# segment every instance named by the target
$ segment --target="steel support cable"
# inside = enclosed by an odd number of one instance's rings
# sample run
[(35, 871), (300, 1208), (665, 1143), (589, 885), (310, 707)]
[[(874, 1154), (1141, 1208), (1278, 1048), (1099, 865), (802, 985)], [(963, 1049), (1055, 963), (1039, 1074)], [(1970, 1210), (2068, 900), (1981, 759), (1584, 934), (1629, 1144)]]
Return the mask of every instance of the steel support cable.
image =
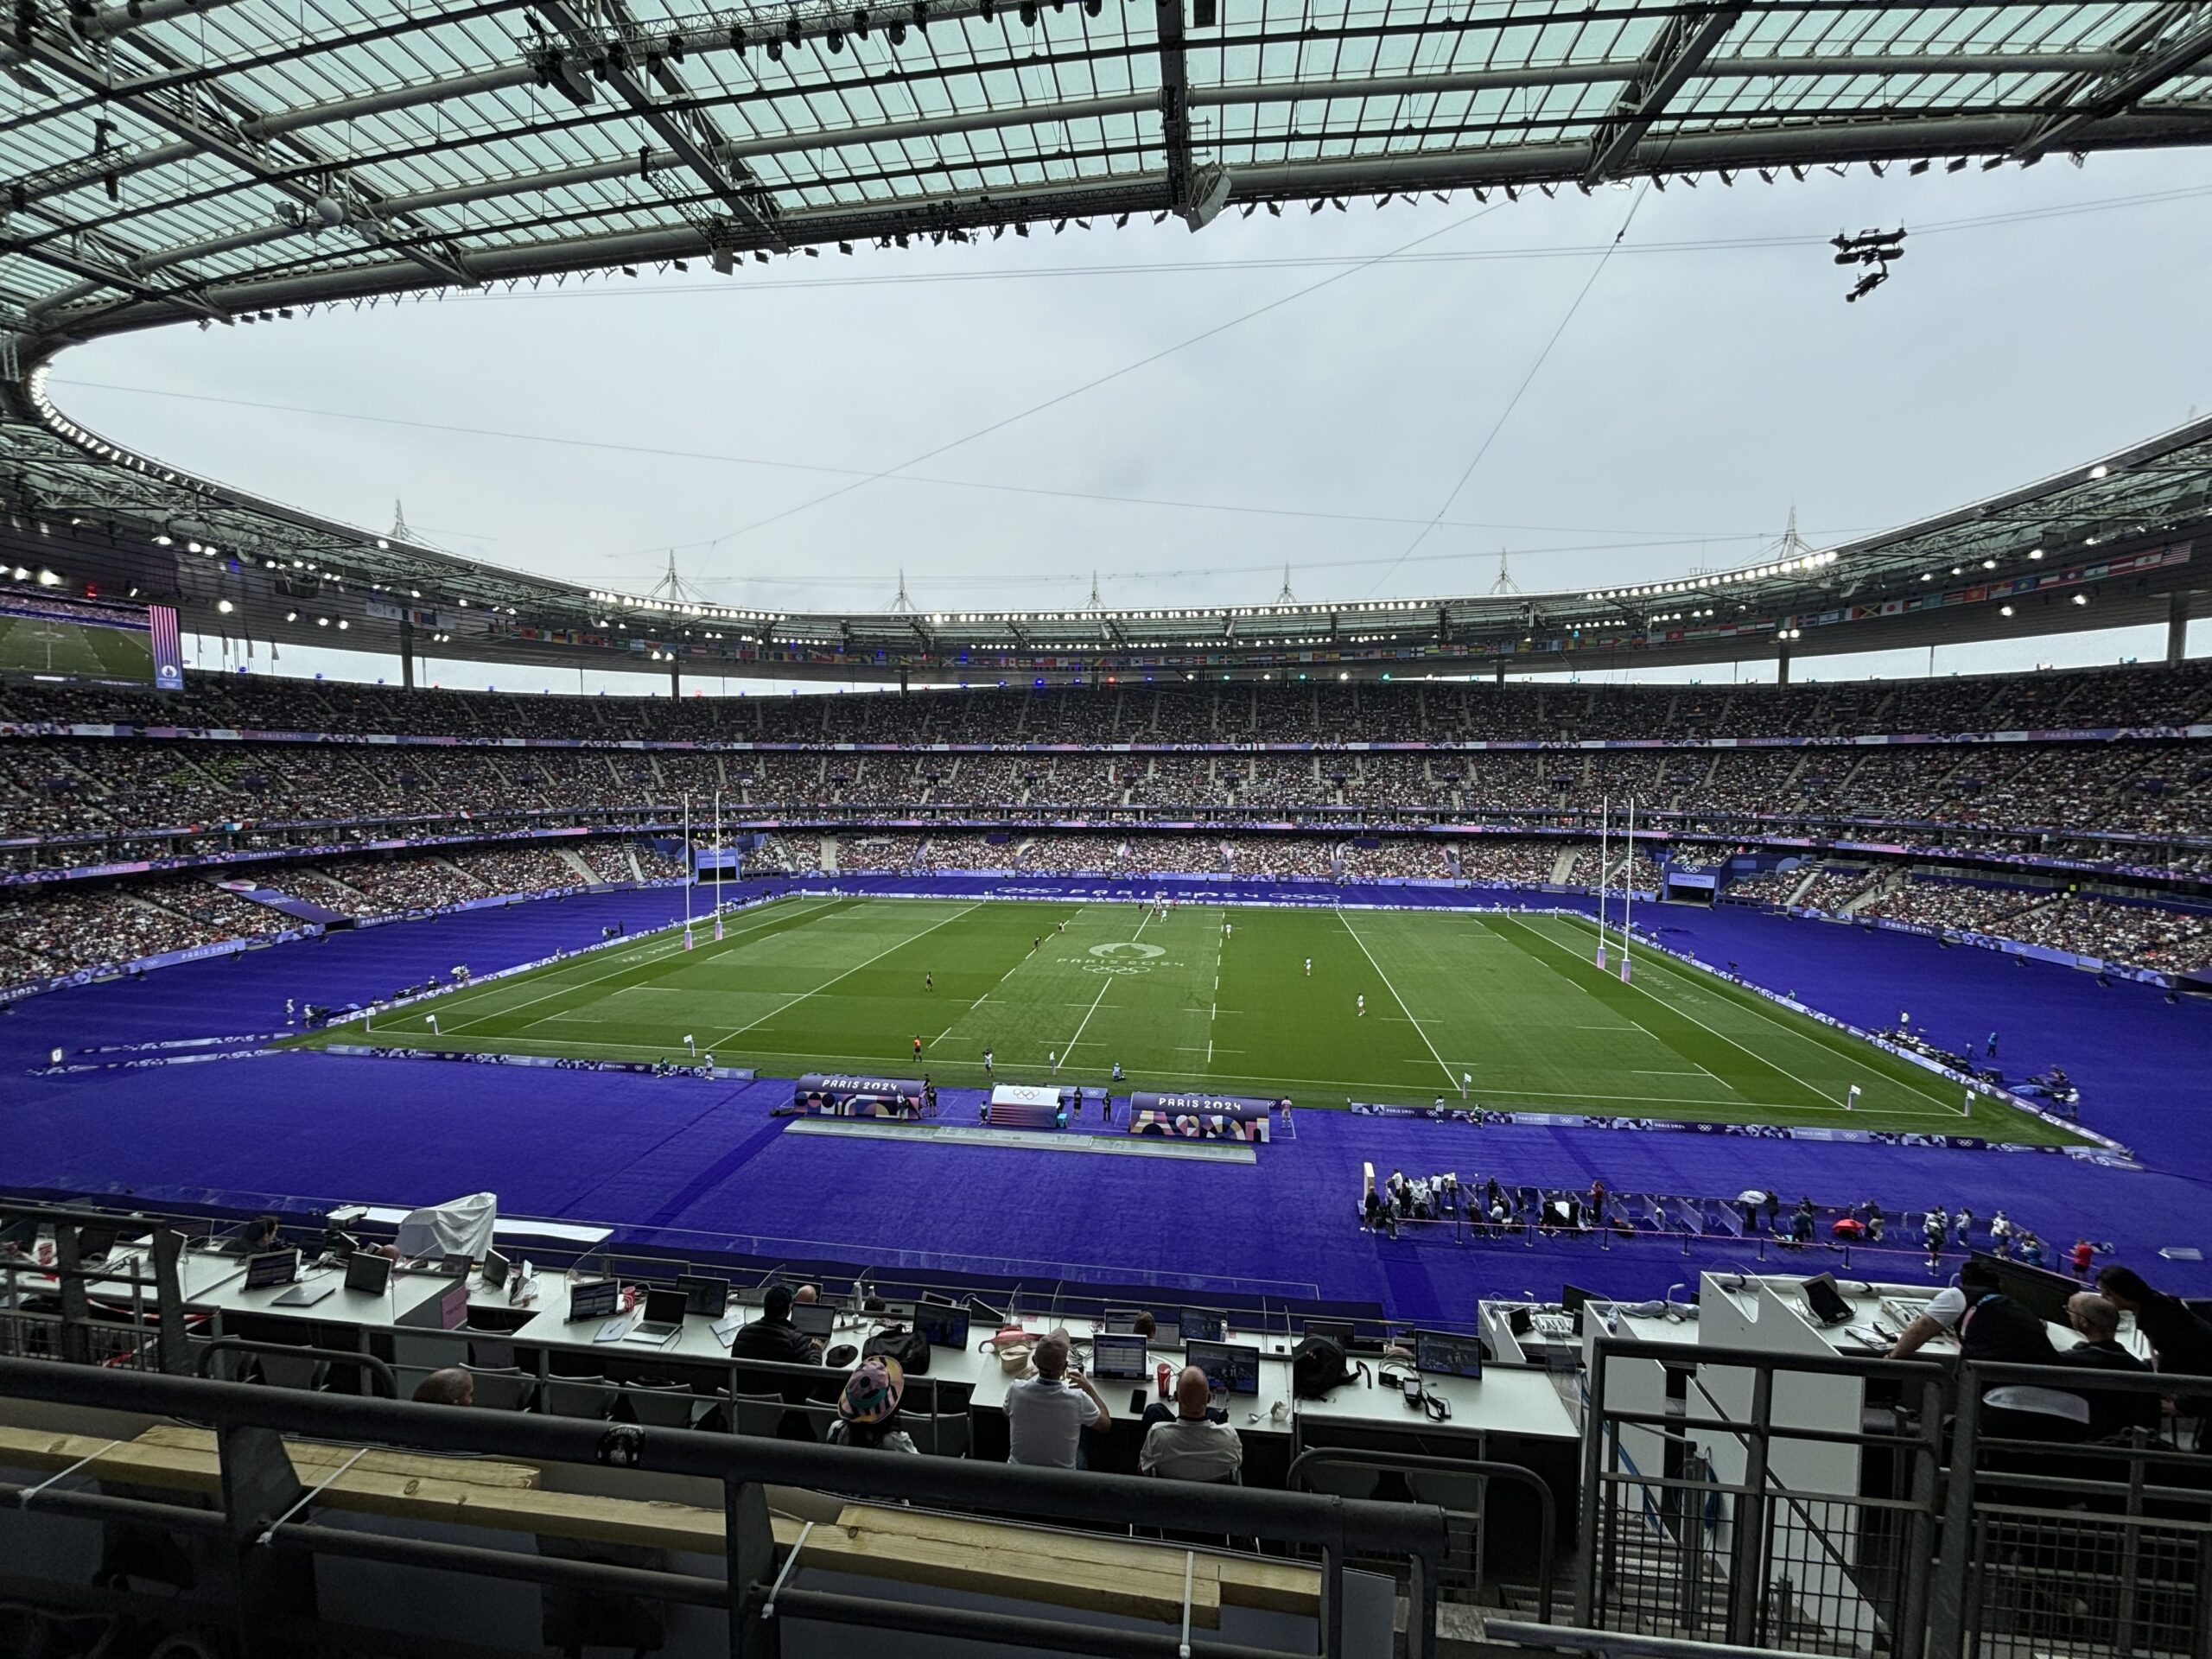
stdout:
[(1483, 461), (1620, 245), (1650, 185), (1648, 179), (1637, 193), (1613, 240), (1606, 245), (1578, 293), (1437, 511), (1396, 558), (1385, 567), (1363, 597), (1370, 597), (1411, 556), (1440, 524)]
[(805, 512), (1006, 429), (1304, 298), (1497, 211), (1494, 203), (1353, 266), (1340, 270), (1052, 397), (887, 467), (709, 540), (703, 544), (714, 548)]

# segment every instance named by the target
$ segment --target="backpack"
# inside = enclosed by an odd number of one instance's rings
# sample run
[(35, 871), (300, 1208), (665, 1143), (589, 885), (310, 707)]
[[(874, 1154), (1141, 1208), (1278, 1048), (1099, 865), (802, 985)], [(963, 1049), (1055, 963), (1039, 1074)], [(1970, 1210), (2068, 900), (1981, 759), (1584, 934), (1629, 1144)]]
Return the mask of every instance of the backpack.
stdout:
[(905, 1374), (909, 1376), (927, 1375), (931, 1360), (931, 1345), (918, 1332), (901, 1327), (889, 1327), (869, 1337), (863, 1345), (861, 1358), (885, 1357), (897, 1361)]
[(1292, 1355), (1293, 1392), (1298, 1398), (1319, 1398), (1350, 1378), (1351, 1370), (1344, 1346), (1334, 1338), (1324, 1336), (1307, 1336), (1301, 1340)]

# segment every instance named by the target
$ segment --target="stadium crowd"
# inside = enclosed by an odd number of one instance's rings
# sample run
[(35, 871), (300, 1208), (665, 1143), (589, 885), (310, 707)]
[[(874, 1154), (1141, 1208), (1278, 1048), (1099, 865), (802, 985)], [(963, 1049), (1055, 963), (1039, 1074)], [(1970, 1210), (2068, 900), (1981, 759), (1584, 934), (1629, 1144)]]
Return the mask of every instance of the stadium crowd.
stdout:
[(841, 743), (1077, 743), (1229, 744), (1852, 736), (1876, 731), (1943, 735), (1977, 732), (2169, 728), (2203, 721), (2212, 712), (2212, 663), (2024, 675), (1775, 685), (1616, 685), (1564, 681), (1242, 683), (1213, 687), (1137, 683), (1020, 690), (804, 696), (595, 697), (386, 688), (334, 682), (193, 673), (181, 695), (86, 686), (16, 685), (0, 690), (0, 721), (349, 734), (550, 737), (594, 741), (774, 741), (830, 747)]

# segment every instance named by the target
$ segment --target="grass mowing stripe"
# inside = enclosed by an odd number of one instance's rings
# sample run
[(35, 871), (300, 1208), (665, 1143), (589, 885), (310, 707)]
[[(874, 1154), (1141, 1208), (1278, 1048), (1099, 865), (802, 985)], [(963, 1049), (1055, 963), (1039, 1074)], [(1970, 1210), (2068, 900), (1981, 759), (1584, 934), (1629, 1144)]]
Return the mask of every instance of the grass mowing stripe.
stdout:
[(1448, 1084), (1455, 1088), (1458, 1082), (1420, 1021), (1416, 1020), (1356, 930), (1339, 907), (1336, 910), (1337, 918), (1354, 939), (1385, 987), (1389, 992), (1438, 1065), (1445, 1072)]
[[(1772, 1028), (1809, 1043), (1826, 1057), (1864, 1064), (1865, 1040), (1844, 1033), (1840, 1038), (1825, 1026), (1795, 1024), (1767, 1006), (1764, 999), (1740, 993), (1723, 981), (1676, 960), (1664, 951), (1654, 951), (1646, 959), (1655, 960), (1676, 976), (1706, 989), (1707, 986), (1726, 1002), (1754, 1015)], [(1902, 1069), (1885, 1065), (1881, 1073), (1946, 1115), (1961, 1115), (1944, 1097), (1933, 1092), (1914, 1068)]]
[[(1654, 950), (1646, 958), (1662, 964), (1685, 988), (1708, 992), (1729, 1007), (1753, 1015), (1770, 1029), (1808, 1044), (1823, 1060), (1865, 1069), (1869, 1074), (1897, 1086), (1937, 1113), (1946, 1116), (1961, 1115), (1942, 1097), (1930, 1091), (1915, 1069), (1903, 1066), (1854, 1035), (1808, 1021), (1800, 1024), (1769, 1007), (1763, 998), (1737, 989), (1710, 972), (1675, 960), (1666, 952)], [(1715, 1034), (1741, 1048), (1745, 1046), (1716, 1030)], [(1685, 1010), (1675, 1009), (1684, 1019), (1697, 1020)], [(1531, 926), (1531, 931), (1547, 935), (1547, 929)]]
[[(1111, 976), (1106, 976), (1102, 983), (1099, 990), (1073, 1035), (1061, 1052), (1071, 1058), (1076, 1046), (1112, 983)], [(1132, 938), (1131, 944), (1139, 941), (1152, 913), (1147, 906)]]
[(980, 907), (982, 900), (975, 901), (906, 938), (902, 939), (808, 990), (792, 996), (765, 1014), (708, 1045), (709, 1051), (765, 1023), (854, 974)]
[[(1742, 1052), (1755, 1063), (1806, 1090), (1824, 1109), (1837, 1109), (1838, 1103), (1828, 1099), (1814, 1084), (1761, 1054), (1634, 982), (1623, 982), (1624, 989), (1641, 994), (1658, 1007), (1699, 1027)], [(1580, 955), (1549, 934), (1516, 921), (1511, 925), (1573, 961), (1580, 966), (1589, 966), (1592, 972), (1601, 972), (1592, 964), (1585, 963)], [(1529, 952), (1534, 960), (1536, 953)]]
[[(569, 981), (542, 995), (512, 1005), (502, 1006), (453, 1027), (454, 1035), (492, 1020), (506, 1019), (541, 1002), (569, 995), (618, 977), (638, 968), (683, 954), (676, 938), (679, 930), (666, 930), (669, 938), (653, 938), (646, 948), (635, 953), (620, 951), (620, 964), (607, 973), (578, 981)], [(798, 908), (782, 908), (747, 927), (732, 931), (726, 928), (726, 939), (715, 943), (725, 948), (753, 935), (785, 929), (836, 907), (836, 900), (824, 904), (801, 899)], [(483, 988), (496, 1004), (498, 994), (512, 988), (501, 981)], [(547, 1016), (524, 1022), (524, 1029)]]

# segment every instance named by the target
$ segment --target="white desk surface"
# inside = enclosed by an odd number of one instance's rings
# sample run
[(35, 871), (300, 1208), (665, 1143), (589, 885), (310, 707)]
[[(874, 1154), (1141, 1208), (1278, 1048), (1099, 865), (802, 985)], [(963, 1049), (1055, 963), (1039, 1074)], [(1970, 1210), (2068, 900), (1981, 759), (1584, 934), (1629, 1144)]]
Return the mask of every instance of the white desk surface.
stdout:
[[(1262, 1335), (1230, 1330), (1227, 1341), (1261, 1349), (1259, 1393), (1217, 1401), (1242, 1433), (1289, 1436), (1298, 1422), (1414, 1430), (1427, 1435), (1497, 1433), (1526, 1438), (1573, 1440), (1580, 1430), (1547, 1374), (1539, 1369), (1489, 1368), (1482, 1379), (1424, 1378), (1426, 1385), (1450, 1402), (1453, 1416), (1442, 1423), (1406, 1408), (1395, 1392), (1352, 1380), (1323, 1400), (1295, 1400), (1292, 1395), (1289, 1356), (1295, 1340), (1277, 1331)], [(444, 1294), (455, 1281), (439, 1274), (393, 1272), (385, 1294), (372, 1296), (345, 1289), (340, 1268), (307, 1268), (302, 1281), (337, 1283), (334, 1294), (309, 1306), (278, 1306), (285, 1287), (245, 1288), (242, 1257), (193, 1252), (180, 1267), (188, 1304), (195, 1309), (290, 1318), (432, 1338), (454, 1335), (429, 1325), (400, 1324)], [(470, 1310), (527, 1316), (513, 1329), (490, 1337), (521, 1347), (557, 1349), (632, 1365), (657, 1359), (694, 1363), (730, 1360), (729, 1343), (714, 1334), (715, 1319), (691, 1315), (674, 1338), (662, 1343), (594, 1340), (605, 1319), (569, 1321), (569, 1281), (562, 1273), (540, 1273), (535, 1301), (516, 1308), (506, 1287), (489, 1290), (476, 1274), (467, 1280)], [(1010, 1381), (997, 1358), (972, 1345), (965, 1350), (934, 1347), (928, 1377), (932, 1382), (969, 1386), (973, 1408), (1001, 1411)], [(1092, 1379), (1116, 1421), (1129, 1418), (1130, 1391), (1141, 1388), (1147, 1402), (1158, 1397), (1154, 1370), (1163, 1360), (1179, 1371), (1185, 1362), (1185, 1344), (1171, 1332), (1154, 1339), (1142, 1379)], [(893, 1320), (842, 1314), (827, 1345), (862, 1345), (868, 1336)], [(1096, 1327), (1088, 1319), (1065, 1321), (1084, 1358)], [(721, 1317), (750, 1321), (760, 1316), (756, 1306), (739, 1304)], [(119, 1249), (105, 1266), (126, 1272), (132, 1252)], [(1280, 1400), (1291, 1408), (1283, 1422), (1273, 1421), (1271, 1408)], [(112, 1298), (115, 1287), (95, 1287), (94, 1296)]]

